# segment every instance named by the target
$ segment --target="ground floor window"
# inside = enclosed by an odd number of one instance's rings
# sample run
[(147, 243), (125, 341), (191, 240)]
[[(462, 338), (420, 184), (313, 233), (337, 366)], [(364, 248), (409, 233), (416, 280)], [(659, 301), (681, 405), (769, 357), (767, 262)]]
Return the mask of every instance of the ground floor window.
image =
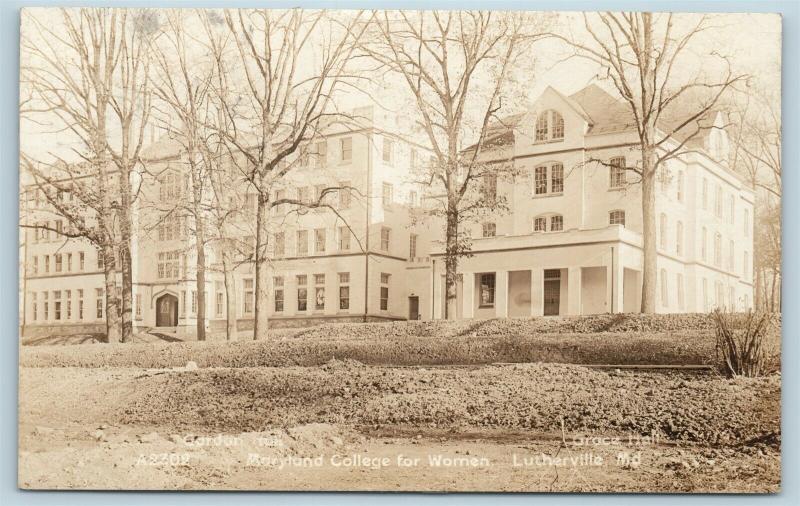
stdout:
[(54, 320), (61, 320), (62, 310), (61, 291), (53, 291), (54, 311)]
[(381, 273), (380, 278), (381, 285), (380, 290), (380, 310), (388, 310), (389, 290), (389, 286), (390, 274), (386, 273)]
[(349, 288), (350, 277), (349, 273), (338, 273), (339, 287), (339, 310), (345, 310), (349, 309), (350, 303), (349, 291), (350, 287)]
[(315, 286), (315, 310), (325, 310), (325, 274), (314, 274)]
[(104, 307), (104, 293), (103, 289), (96, 289), (96, 319), (103, 319)]
[(495, 303), (495, 284), (496, 280), (495, 273), (485, 273), (480, 275), (480, 292), (479, 307), (493, 307)]
[(142, 299), (141, 294), (136, 294), (135, 297), (135, 316), (137, 319), (141, 319), (142, 315)]
[(84, 306), (83, 293), (83, 289), (80, 289), (76, 292), (78, 292), (78, 319), (83, 320), (84, 316)]
[(299, 275), (296, 277), (297, 285), (297, 311), (307, 311), (307, 275)]
[(65, 290), (65, 311), (66, 317), (67, 321), (72, 319), (72, 294), (71, 290)]
[(244, 279), (244, 299), (243, 297), (244, 304), (244, 314), (252, 314), (254, 310), (254, 302), (253, 279)]
[(621, 210), (614, 210), (609, 213), (609, 225), (620, 225), (625, 226), (625, 211)]
[(49, 319), (49, 302), (48, 300), (49, 296), (48, 292), (43, 292), (43, 320), (46, 320), (45, 321)]
[(32, 321), (36, 321), (38, 317), (38, 313), (37, 294), (34, 292), (29, 295), (31, 295), (32, 305)]
[(284, 311), (284, 281), (283, 277), (279, 276), (274, 278), (274, 312), (280, 312)]
[(668, 307), (668, 285), (667, 274), (665, 269), (661, 269), (660, 273), (660, 277), (661, 299), (662, 304), (664, 307)]
[(683, 275), (680, 273), (676, 274), (677, 295), (678, 305), (679, 309), (683, 310), (685, 308), (684, 291)]

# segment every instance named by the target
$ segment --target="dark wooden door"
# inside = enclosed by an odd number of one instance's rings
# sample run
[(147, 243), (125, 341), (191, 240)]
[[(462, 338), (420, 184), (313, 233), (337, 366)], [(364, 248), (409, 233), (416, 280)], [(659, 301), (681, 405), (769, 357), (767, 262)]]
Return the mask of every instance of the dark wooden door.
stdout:
[(552, 315), (559, 315), (560, 299), (560, 279), (554, 280), (544, 280), (544, 309), (543, 313), (545, 316)]
[(156, 326), (161, 327), (173, 327), (177, 326), (178, 314), (178, 302), (177, 297), (167, 294), (157, 299)]
[(413, 296), (409, 298), (409, 320), (418, 320), (420, 315), (419, 314), (419, 296)]

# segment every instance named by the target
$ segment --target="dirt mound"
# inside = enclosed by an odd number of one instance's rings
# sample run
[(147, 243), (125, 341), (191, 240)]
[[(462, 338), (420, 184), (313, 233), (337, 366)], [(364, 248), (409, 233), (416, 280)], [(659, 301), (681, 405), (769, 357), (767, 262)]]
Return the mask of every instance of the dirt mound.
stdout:
[(164, 426), (177, 430), (262, 431), (311, 423), (342, 424), (357, 426), (407, 425), (460, 429), (472, 427), (526, 429), (536, 432), (559, 432), (562, 420), (568, 432), (614, 433), (643, 435), (658, 434), (669, 439), (719, 445), (734, 445), (780, 433), (779, 411), (780, 377), (728, 380), (721, 378), (597, 371), (575, 366), (537, 364), (469, 369), (404, 369), (371, 367), (348, 361), (335, 361), (318, 368), (261, 368), (211, 369), (146, 376), (135, 380), (131, 395), (119, 407), (118, 416), (123, 423)]

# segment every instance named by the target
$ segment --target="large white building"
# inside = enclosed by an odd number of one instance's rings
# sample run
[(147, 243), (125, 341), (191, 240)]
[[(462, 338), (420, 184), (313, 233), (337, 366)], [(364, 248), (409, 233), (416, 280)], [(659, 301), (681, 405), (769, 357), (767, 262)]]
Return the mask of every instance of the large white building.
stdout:
[[(493, 149), (485, 151), (486, 160), (512, 164), (513, 170), (497, 178), (496, 189), (510, 209), (480, 223), (466, 223), (472, 236), (472, 255), (459, 259), (458, 318), (583, 314), (638, 311), (641, 297), (642, 245), (641, 195), (633, 172), (615, 169), (637, 164), (636, 133), (625, 106), (594, 85), (568, 97), (549, 87), (525, 113), (513, 116), (493, 127)], [(425, 189), (413, 181), (414, 168), (429, 161), (423, 138), (396, 119), (367, 108), (358, 111), (359, 122), (328, 128), (300, 167), (292, 170), (284, 186), (275, 188), (274, 198), (310, 200), (324, 187), (346, 186), (354, 189), (331, 194), (328, 202), (338, 210), (277, 208), (270, 218), (271, 295), (269, 305), (271, 321), (275, 326), (306, 325), (322, 321), (362, 321), (442, 318), (444, 301), (443, 227), (433, 219), (419, 219), (425, 204)], [(728, 143), (724, 128), (703, 129), (661, 172), (656, 200), (658, 245), (658, 312), (703, 312), (719, 305), (740, 310), (752, 306), (753, 193), (727, 165)], [(194, 266), (194, 233), (177, 203), (185, 199), (189, 185), (179, 143), (165, 136), (147, 150), (148, 175), (137, 203), (134, 257), (134, 317), (137, 326), (194, 330), (197, 299)], [(81, 331), (102, 327), (103, 276), (94, 249), (85, 242), (28, 229), (25, 242), (25, 334), (53, 333), (55, 326)], [(218, 245), (211, 241), (207, 247), (206, 313), (211, 331), (225, 326), (226, 304)], [(241, 330), (252, 325), (254, 302), (254, 270), (244, 255), (234, 272), (236, 319)], [(256, 196), (242, 180), (225, 198), (238, 210), (234, 228), (242, 245), (252, 241)], [(25, 199), (28, 221), (54, 223), (60, 218), (39, 205), (34, 190)], [(721, 127), (725, 123), (721, 111), (705, 119)], [(240, 175), (233, 168), (228, 176), (235, 182)]]

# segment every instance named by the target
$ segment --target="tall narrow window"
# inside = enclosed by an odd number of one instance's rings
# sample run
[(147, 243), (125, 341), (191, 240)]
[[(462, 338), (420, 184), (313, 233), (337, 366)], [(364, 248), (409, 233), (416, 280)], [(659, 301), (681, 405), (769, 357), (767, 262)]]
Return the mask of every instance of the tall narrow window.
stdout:
[(563, 231), (563, 215), (552, 215), (550, 219), (550, 231)]
[(704, 178), (702, 182), (702, 207), (704, 210), (708, 210), (708, 206), (709, 190), (708, 180)]
[(382, 203), (385, 208), (392, 206), (393, 202), (393, 184), (384, 182), (382, 186)]
[(274, 312), (284, 312), (284, 278), (281, 276), (277, 276), (273, 278), (274, 292)]
[(493, 307), (495, 303), (495, 285), (496, 277), (495, 273), (484, 273), (480, 275), (480, 280), (479, 307)]
[(535, 218), (534, 219), (534, 232), (545, 232), (546, 230), (547, 218), (545, 217), (537, 217)]
[(417, 241), (418, 235), (412, 233), (409, 237), (409, 259), (413, 259), (417, 257)]
[(684, 174), (681, 170), (678, 175), (677, 186), (677, 198), (678, 202), (684, 202)]
[(749, 238), (750, 234), (750, 214), (749, 209), (745, 208), (744, 211), (743, 225), (744, 229), (744, 236)]
[(546, 141), (548, 138), (548, 111), (541, 112), (537, 118), (535, 129), (535, 142)]
[(351, 192), (350, 188), (351, 184), (349, 181), (344, 181), (339, 183), (341, 188), (338, 192), (339, 202), (339, 209), (349, 209), (351, 204)]
[(320, 254), (325, 253), (326, 249), (326, 229), (315, 229), (315, 253)]
[(750, 269), (749, 254), (746, 250), (743, 253), (743, 277), (745, 280), (749, 280), (751, 276)]
[(38, 318), (38, 311), (37, 294), (36, 292), (32, 292), (30, 293), (31, 299), (31, 317), (32, 321), (36, 321)]
[(551, 193), (562, 193), (564, 189), (564, 182), (563, 165), (559, 163), (551, 165)]
[(707, 261), (707, 231), (706, 227), (702, 227), (701, 238), (701, 257), (703, 261)]
[(327, 162), (327, 141), (323, 140), (322, 141), (316, 142), (313, 149), (312, 157), (313, 163), (315, 168), (321, 168), (325, 166)]
[(65, 290), (65, 317), (68, 321), (72, 319), (72, 290)]
[(732, 193), (729, 198), (729, 221), (731, 224), (735, 224), (735, 197)]
[(625, 186), (626, 182), (626, 164), (625, 157), (614, 157), (609, 162), (609, 188), (620, 188)]
[(534, 195), (547, 194), (547, 166), (540, 166), (535, 168), (534, 183)]
[(720, 233), (716, 233), (714, 239), (714, 265), (720, 268), (722, 261), (721, 263), (722, 257), (722, 238)]
[(721, 218), (723, 214), (723, 191), (721, 186), (717, 183), (715, 191), (715, 217)]
[(667, 249), (667, 215), (663, 213), (659, 217), (658, 223), (659, 229), (659, 247), (663, 250)]
[(44, 273), (46, 274), (50, 272), (50, 256), (48, 255), (44, 255), (43, 257)]
[(135, 306), (135, 310), (134, 314), (136, 319), (141, 319), (142, 315), (142, 298), (141, 294), (135, 294), (135, 300), (134, 298)]
[(340, 226), (338, 229), (338, 235), (339, 233), (338, 241), (339, 251), (349, 251), (351, 242), (351, 232), (347, 226)]
[(274, 237), (274, 252), (276, 257), (281, 257), (285, 256), (285, 232), (277, 232)]
[(733, 240), (729, 240), (728, 261), (728, 270), (730, 271), (734, 271), (735, 255), (735, 249), (734, 242)]
[(63, 266), (63, 255), (58, 253), (54, 255), (55, 265), (55, 272), (62, 272)]
[(325, 274), (314, 274), (315, 292), (315, 310), (325, 310)]
[(79, 255), (79, 269), (80, 271), (84, 271), (85, 267), (85, 254), (84, 252), (80, 252)]
[(49, 321), (49, 292), (45, 291), (46, 292), (42, 292), (43, 304), (42, 308), (43, 310), (43, 320), (47, 321), (48, 319)]
[(678, 221), (676, 225), (676, 255), (683, 255), (683, 246), (684, 234), (683, 225), (682, 221)]
[(307, 275), (296, 275), (297, 291), (297, 311), (307, 311)]
[(388, 310), (389, 292), (389, 288), (390, 274), (386, 273), (381, 273), (380, 276), (380, 310), (384, 311)]
[(54, 315), (54, 320), (61, 320), (62, 316), (62, 310), (61, 291), (53, 291)]
[(72, 271), (72, 260), (73, 254), (71, 253), (67, 253), (66, 256), (66, 269), (67, 273)]
[(198, 304), (197, 297), (197, 292), (196, 290), (192, 290), (191, 295), (191, 313), (196, 315), (197, 311)]
[(668, 286), (667, 273), (665, 269), (660, 269), (660, 277), (661, 285), (660, 283), (661, 293), (661, 302), (664, 307), (668, 307)]
[(77, 310), (78, 308), (78, 319), (83, 321), (84, 317), (84, 293), (83, 289), (78, 289), (77, 291), (78, 303)]
[(678, 308), (682, 311), (685, 307), (684, 292), (683, 273), (677, 273), (676, 276), (677, 294), (677, 298)]
[(224, 315), (224, 305), (225, 307), (224, 299), (225, 295), (223, 283), (221, 282), (215, 282), (215, 306), (216, 316), (219, 318)]
[(96, 302), (96, 319), (103, 319), (104, 309), (104, 290), (99, 288), (95, 290)]
[(381, 239), (380, 246), (381, 250), (388, 252), (390, 247), (390, 236), (391, 232), (390, 228), (386, 227), (381, 227)]
[(393, 140), (387, 137), (383, 137), (383, 143), (382, 156), (383, 162), (389, 164), (393, 164), (393, 158), (394, 144)]
[(247, 316), (254, 312), (254, 279), (243, 279), (243, 292), (244, 312)]
[(308, 256), (308, 230), (298, 230), (297, 233), (297, 256)]
[(338, 273), (339, 293), (339, 310), (348, 310), (350, 306), (350, 276), (349, 272), (342, 272)]
[(492, 205), (495, 203), (497, 195), (497, 174), (484, 174), (482, 178), (482, 190), (484, 201), (490, 205)]
[(350, 162), (352, 159), (352, 137), (345, 137), (340, 140), (341, 154), (341, 158), (342, 162)]
[(489, 237), (495, 237), (496, 233), (496, 224), (491, 222), (487, 222), (482, 224), (482, 237), (486, 238)]
[(559, 113), (555, 111), (551, 111), (552, 127), (552, 139), (559, 140), (564, 138), (564, 121), (563, 116)]

